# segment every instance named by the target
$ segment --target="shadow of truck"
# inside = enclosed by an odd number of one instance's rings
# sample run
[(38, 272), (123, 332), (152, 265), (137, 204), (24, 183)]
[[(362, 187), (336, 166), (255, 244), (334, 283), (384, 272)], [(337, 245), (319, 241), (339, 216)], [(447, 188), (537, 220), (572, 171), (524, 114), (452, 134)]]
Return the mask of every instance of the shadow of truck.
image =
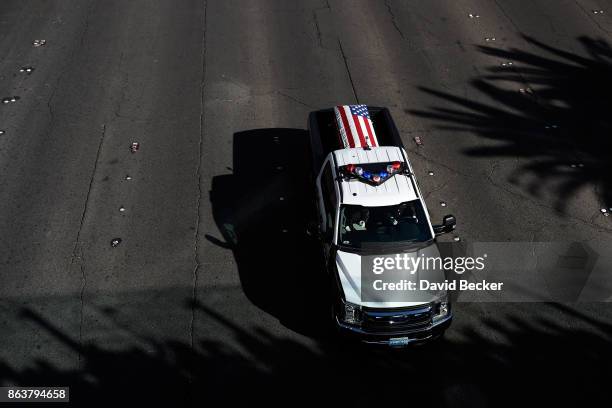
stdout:
[(289, 328), (300, 333), (315, 336), (324, 332), (328, 321), (327, 308), (327, 280), (321, 259), (321, 252), (316, 242), (306, 234), (307, 222), (315, 217), (314, 206), (314, 186), (311, 174), (309, 138), (307, 130), (278, 128), (252, 130), (235, 133), (233, 140), (233, 174), (215, 176), (212, 181), (211, 200), (214, 220), (223, 237), (223, 241), (207, 235), (210, 241), (233, 251), (238, 268), (241, 284), (244, 292), (251, 302), (266, 312), (276, 317)]

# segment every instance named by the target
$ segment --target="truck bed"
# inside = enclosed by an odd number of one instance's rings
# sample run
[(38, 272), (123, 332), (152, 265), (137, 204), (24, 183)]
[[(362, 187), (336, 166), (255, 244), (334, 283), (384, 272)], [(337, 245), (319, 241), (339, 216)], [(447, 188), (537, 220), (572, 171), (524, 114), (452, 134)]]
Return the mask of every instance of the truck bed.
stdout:
[[(331, 152), (343, 148), (337, 129), (335, 116), (333, 108), (311, 112), (308, 120), (312, 157), (312, 161), (314, 172), (317, 175), (325, 158)], [(367, 107), (378, 139), (379, 146), (391, 146), (404, 147), (399, 134), (388, 109), (383, 107)]]

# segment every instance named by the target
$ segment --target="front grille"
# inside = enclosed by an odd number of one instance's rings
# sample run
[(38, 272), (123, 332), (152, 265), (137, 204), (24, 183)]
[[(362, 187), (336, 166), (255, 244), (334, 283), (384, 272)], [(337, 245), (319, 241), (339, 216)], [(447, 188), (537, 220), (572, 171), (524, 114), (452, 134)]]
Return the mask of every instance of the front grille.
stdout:
[(434, 310), (431, 304), (402, 308), (371, 308), (363, 307), (362, 312), (363, 319), (362, 328), (365, 332), (377, 333), (384, 333), (405, 332), (420, 331), (431, 327)]

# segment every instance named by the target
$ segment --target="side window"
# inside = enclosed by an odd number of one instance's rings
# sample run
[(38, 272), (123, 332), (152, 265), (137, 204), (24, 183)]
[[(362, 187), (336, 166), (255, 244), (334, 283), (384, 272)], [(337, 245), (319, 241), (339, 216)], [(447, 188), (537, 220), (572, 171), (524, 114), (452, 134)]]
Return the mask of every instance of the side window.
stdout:
[(330, 238), (333, 234), (333, 227), (336, 209), (336, 196), (333, 175), (329, 161), (326, 165), (321, 177), (321, 186), (322, 194), (325, 210), (325, 225), (326, 227), (325, 232)]

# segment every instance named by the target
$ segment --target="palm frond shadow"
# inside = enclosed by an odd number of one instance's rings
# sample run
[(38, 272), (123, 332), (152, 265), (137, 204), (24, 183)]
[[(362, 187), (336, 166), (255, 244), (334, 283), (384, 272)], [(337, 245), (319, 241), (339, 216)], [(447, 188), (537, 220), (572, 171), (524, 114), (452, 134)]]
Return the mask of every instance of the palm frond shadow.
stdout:
[(582, 37), (578, 39), (589, 58), (547, 45), (526, 35), (525, 39), (536, 51), (527, 51), (514, 48), (506, 50), (483, 46), (478, 47), (479, 52), (496, 58), (500, 64), (486, 68), (486, 74), (472, 80), (469, 84), (493, 103), (484, 103), (421, 86), (422, 91), (445, 101), (446, 107), (434, 106), (424, 110), (409, 110), (413, 114), (433, 120), (439, 129), (469, 132), (498, 143), (475, 146), (462, 150), (466, 156), (485, 158), (521, 158), (521, 164), (510, 177), (509, 181), (520, 186), (535, 195), (545, 187), (553, 192), (556, 210), (565, 212), (569, 197), (583, 187), (592, 186), (597, 192), (602, 205), (612, 203), (612, 138), (612, 48), (606, 40)]
[[(108, 406), (119, 400), (129, 405), (200, 406), (227, 404), (240, 405), (286, 401), (286, 394), (298, 395), (300, 400), (318, 403), (322, 400), (364, 406), (404, 401), (440, 406), (466, 407), (481, 406), (518, 406), (527, 398), (535, 405), (575, 404), (598, 400), (606, 395), (605, 383), (612, 356), (609, 345), (612, 326), (604, 319), (575, 311), (562, 305), (539, 304), (540, 315), (527, 319), (514, 314), (482, 319), (478, 326), (465, 326), (460, 329), (462, 341), (440, 341), (423, 347), (395, 350), (362, 347), (349, 343), (321, 342), (314, 347), (260, 327), (248, 329), (209, 305), (188, 300), (183, 307), (197, 311), (204, 327), (219, 327), (231, 334), (232, 340), (228, 342), (213, 338), (207, 329), (197, 336), (192, 344), (178, 338), (164, 339), (146, 336), (134, 329), (137, 323), (108, 327), (109, 334), (126, 333), (139, 344), (116, 349), (109, 346), (101, 339), (80, 343), (77, 336), (61, 330), (50, 318), (28, 308), (21, 309), (18, 318), (35, 325), (57, 343), (79, 355), (79, 363), (58, 366), (44, 359), (34, 359), (28, 366), (17, 368), (0, 359), (0, 384), (17, 384), (23, 386), (70, 386), (72, 406)], [(371, 385), (350, 393), (338, 391), (338, 378), (368, 374), (363, 382)], [(113, 319), (128, 317), (120, 312), (108, 316)], [(569, 317), (574, 324), (566, 325)]]

